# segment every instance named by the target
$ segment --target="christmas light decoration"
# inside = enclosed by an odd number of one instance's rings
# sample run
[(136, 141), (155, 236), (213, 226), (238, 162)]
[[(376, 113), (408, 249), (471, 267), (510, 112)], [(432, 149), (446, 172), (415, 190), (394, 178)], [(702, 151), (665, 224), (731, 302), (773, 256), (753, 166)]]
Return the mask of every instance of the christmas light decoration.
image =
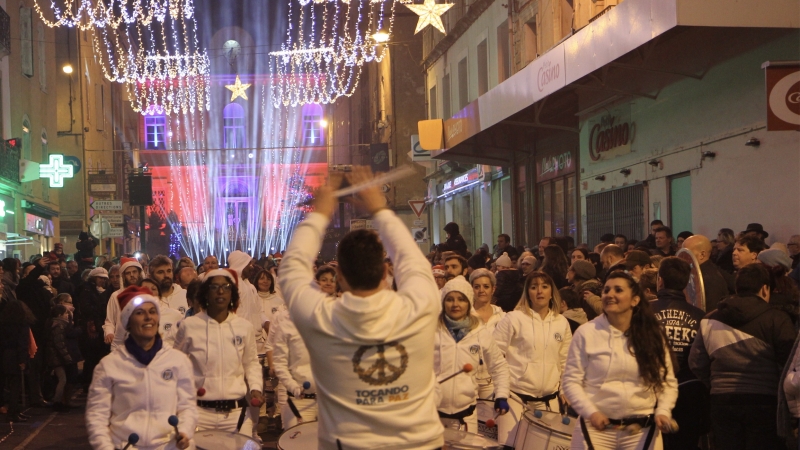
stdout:
[[(388, 48), (372, 36), (390, 36), (394, 21), (396, 0), (289, 0), (289, 24), (286, 41), (282, 44), (281, 49), (270, 53), (270, 63), (273, 74), (273, 98), (275, 107), (303, 105), (309, 103), (326, 104), (334, 102), (339, 97), (352, 95), (359, 82), (363, 64), (373, 61), (381, 62)], [(388, 27), (385, 19), (388, 15)]]
[(455, 4), (436, 4), (434, 0), (424, 0), (423, 5), (415, 4), (405, 4), (406, 7), (419, 16), (419, 19), (414, 33), (417, 34), (427, 26), (430, 25), (434, 27), (444, 34), (446, 33), (441, 17), (445, 12), (451, 8)]
[(235, 83), (232, 85), (225, 85), (226, 88), (232, 92), (230, 101), (233, 102), (236, 98), (240, 97), (245, 100), (249, 100), (245, 91), (252, 85), (250, 84), (241, 83), (239, 75), (237, 73)]

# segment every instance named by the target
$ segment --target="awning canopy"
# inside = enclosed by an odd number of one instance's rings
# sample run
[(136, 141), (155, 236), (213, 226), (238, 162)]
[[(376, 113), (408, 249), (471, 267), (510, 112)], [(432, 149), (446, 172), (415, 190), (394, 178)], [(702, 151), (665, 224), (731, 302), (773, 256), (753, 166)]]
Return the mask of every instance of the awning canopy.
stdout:
[(433, 158), (473, 164), (506, 165), (534, 150), (536, 143), (555, 135), (570, 138), (578, 145), (579, 120), (621, 100), (641, 97), (655, 100), (666, 86), (687, 78), (701, 80), (712, 67), (737, 55), (794, 32), (800, 27), (800, 7), (797, 2), (777, 0), (746, 0), (735, 2), (683, 0), (626, 0), (575, 33), (508, 79), (468, 105), (452, 118), (445, 121), (445, 150), (433, 152)]

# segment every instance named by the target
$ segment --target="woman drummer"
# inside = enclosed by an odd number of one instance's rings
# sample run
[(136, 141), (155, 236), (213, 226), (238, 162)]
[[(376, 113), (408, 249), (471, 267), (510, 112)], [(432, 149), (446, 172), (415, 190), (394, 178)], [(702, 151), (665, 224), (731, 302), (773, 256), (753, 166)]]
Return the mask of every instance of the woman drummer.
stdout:
[(511, 398), (511, 413), (498, 418), (498, 441), (507, 446), (513, 446), (516, 438), (517, 425), (524, 412), (524, 405), (533, 409), (545, 409), (549, 411), (559, 411), (559, 391), (560, 381), (572, 336), (568, 321), (560, 313), (560, 297), (552, 279), (545, 272), (532, 272), (525, 278), (523, 294), (515, 310), (510, 312), (497, 324), (493, 336), (500, 349), (505, 355), (509, 365)]
[[(476, 269), (470, 274), (469, 279), (473, 289), (473, 301), (472, 310), (479, 319), (481, 324), (488, 329), (490, 333), (493, 333), (496, 326), (505, 315), (505, 312), (498, 306), (492, 303), (493, 296), (496, 288), (496, 279), (495, 274), (486, 269)], [(477, 369), (478, 394), (479, 398), (490, 398), (494, 390), (491, 377), (485, 364), (481, 361)]]
[[(442, 310), (439, 321), (439, 326), (435, 335), (434, 366), (437, 379), (442, 380), (459, 371), (468, 364), (474, 368), (483, 363), (492, 379), (495, 397), (494, 410), (501, 415), (507, 413), (509, 408), (507, 400), (509, 379), (508, 365), (500, 350), (493, 340), (490, 329), (482, 325), (481, 320), (474, 312), (472, 306), (474, 292), (473, 287), (462, 278), (458, 277), (447, 282), (442, 289)], [(466, 425), (467, 432), (477, 433), (477, 424), (476, 403), (478, 396), (478, 382), (476, 374), (472, 372), (455, 376), (439, 384), (441, 398), (438, 406), (439, 416), (444, 419), (456, 420)]]
[[(197, 412), (194, 382), (190, 360), (182, 353), (164, 344), (158, 332), (160, 315), (158, 299), (151, 295), (149, 290), (132, 285), (118, 294), (121, 308), (121, 324), (130, 332), (123, 345), (100, 361), (95, 369), (87, 400), (86, 419), (90, 443), (94, 449), (123, 448), (133, 432), (139, 436), (136, 449), (185, 449), (189, 447), (197, 421)], [(173, 415), (178, 415), (178, 435), (168, 419)]]
[(572, 438), (573, 448), (616, 449), (642, 449), (661, 448), (661, 437), (657, 430), (670, 431), (671, 411), (677, 399), (678, 391), (667, 340), (637, 282), (628, 274), (617, 271), (608, 277), (602, 292), (603, 314), (578, 328), (571, 346), (563, 378), (563, 389), (572, 406), (581, 417), (573, 432)]
[(250, 420), (245, 422), (246, 407), (252, 397), (263, 403), (262, 388), (262, 371), (257, 356), (254, 330), (251, 323), (235, 314), (239, 299), (235, 276), (226, 269), (215, 269), (208, 272), (196, 297), (203, 310), (181, 322), (175, 341), (175, 347), (188, 355), (193, 365), (198, 407), (198, 430), (217, 430), (252, 435), (252, 429), (243, 429), (243, 423), (250, 424)]
[(162, 338), (163, 342), (174, 347), (175, 336), (177, 332), (179, 324), (185, 316), (177, 310), (170, 307), (168, 303), (164, 300), (158, 283), (154, 279), (146, 278), (139, 282), (139, 286), (150, 290), (153, 296), (159, 299), (160, 320), (159, 321), (159, 334)]

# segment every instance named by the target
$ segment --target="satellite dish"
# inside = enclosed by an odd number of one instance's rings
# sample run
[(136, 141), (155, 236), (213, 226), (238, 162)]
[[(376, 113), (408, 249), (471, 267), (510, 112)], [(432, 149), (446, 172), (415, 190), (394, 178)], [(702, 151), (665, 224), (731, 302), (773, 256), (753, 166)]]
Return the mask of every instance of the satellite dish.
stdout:
[(241, 45), (237, 41), (233, 40), (227, 40), (223, 45), (223, 52), (230, 65), (232, 65), (241, 51)]

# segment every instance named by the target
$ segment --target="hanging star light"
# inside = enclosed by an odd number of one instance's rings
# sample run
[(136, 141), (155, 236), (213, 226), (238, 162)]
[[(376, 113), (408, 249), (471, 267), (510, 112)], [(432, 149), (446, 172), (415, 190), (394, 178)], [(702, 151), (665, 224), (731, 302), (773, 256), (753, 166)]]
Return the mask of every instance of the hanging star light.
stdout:
[(240, 97), (246, 100), (249, 100), (246, 94), (246, 90), (253, 84), (241, 83), (239, 75), (237, 75), (236, 78), (235, 83), (231, 85), (225, 85), (226, 88), (232, 92), (231, 97), (231, 102), (233, 102), (236, 98)]
[(445, 12), (451, 8), (455, 4), (436, 4), (434, 0), (425, 0), (422, 5), (416, 4), (405, 4), (405, 6), (418, 15), (419, 18), (415, 32), (416, 35), (427, 26), (430, 25), (436, 28), (444, 34), (446, 33), (441, 17)]

